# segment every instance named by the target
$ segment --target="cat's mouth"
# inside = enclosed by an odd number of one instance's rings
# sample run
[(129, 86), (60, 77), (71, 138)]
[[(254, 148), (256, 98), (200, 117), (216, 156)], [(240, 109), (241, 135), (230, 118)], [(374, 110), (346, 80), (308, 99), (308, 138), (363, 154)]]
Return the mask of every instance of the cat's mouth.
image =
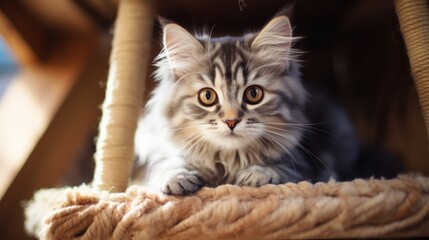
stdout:
[(241, 136), (232, 131), (226, 136), (233, 138), (240, 138)]
[(226, 132), (221, 135), (217, 135), (219, 136), (212, 139), (211, 139), (216, 145), (226, 149), (237, 150), (235, 149), (240, 149), (246, 146), (250, 143), (251, 139), (249, 138), (243, 132), (243, 136), (240, 132), (230, 131), (231, 132)]

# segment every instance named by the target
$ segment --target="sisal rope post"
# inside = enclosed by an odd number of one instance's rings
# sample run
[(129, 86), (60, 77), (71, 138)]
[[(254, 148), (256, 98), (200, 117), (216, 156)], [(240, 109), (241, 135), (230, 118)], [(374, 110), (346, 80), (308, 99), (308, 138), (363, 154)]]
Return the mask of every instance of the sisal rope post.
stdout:
[(150, 54), (153, 22), (153, 11), (149, 0), (120, 0), (115, 28), (110, 63), (109, 76), (107, 82), (105, 101), (102, 106), (102, 117), (100, 123), (95, 156), (96, 166), (93, 183), (94, 187), (99, 190), (105, 190), (113, 192), (121, 192), (125, 190), (128, 184), (133, 162), (135, 158), (134, 147), (134, 136), (138, 118), (142, 106), (144, 86)]
[(417, 89), (424, 118), (427, 131), (429, 135), (429, 8), (426, 0), (395, 0), (395, 6), (404, 40), (408, 51), (409, 59), (413, 76)]

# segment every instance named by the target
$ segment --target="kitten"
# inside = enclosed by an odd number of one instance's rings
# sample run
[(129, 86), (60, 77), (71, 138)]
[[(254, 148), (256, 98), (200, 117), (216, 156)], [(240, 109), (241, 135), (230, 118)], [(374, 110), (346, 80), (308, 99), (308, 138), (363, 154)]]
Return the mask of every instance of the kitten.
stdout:
[(325, 96), (312, 88), (306, 88), (300, 80), (296, 55), (292, 45), (295, 40), (289, 20), (286, 16), (276, 16), (259, 32), (237, 37), (212, 38), (208, 35), (194, 36), (177, 24), (171, 23), (163, 26), (163, 50), (156, 59), (157, 70), (155, 76), (159, 83), (147, 105), (146, 111), (139, 121), (135, 142), (140, 165), (144, 168), (140, 173), (144, 184), (163, 193), (181, 195), (195, 192), (205, 185), (213, 187), (223, 184), (235, 184), (243, 186), (257, 186), (305, 180), (314, 181), (325, 181), (332, 177), (340, 178), (349, 171), (358, 154), (358, 146), (353, 127), (343, 112)]

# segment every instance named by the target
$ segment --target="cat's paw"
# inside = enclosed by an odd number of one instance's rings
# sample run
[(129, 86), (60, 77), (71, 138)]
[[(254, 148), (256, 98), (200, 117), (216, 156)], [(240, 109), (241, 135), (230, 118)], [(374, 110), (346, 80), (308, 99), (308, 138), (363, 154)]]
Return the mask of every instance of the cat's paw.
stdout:
[(281, 176), (275, 171), (269, 167), (266, 167), (255, 165), (249, 167), (238, 172), (234, 183), (241, 186), (248, 186), (257, 187), (268, 184), (280, 184), (282, 181)]
[(184, 171), (174, 175), (167, 180), (166, 184), (162, 187), (161, 191), (165, 194), (174, 195), (184, 195), (196, 192), (198, 190), (204, 185), (204, 181), (200, 175), (198, 173), (189, 171)]

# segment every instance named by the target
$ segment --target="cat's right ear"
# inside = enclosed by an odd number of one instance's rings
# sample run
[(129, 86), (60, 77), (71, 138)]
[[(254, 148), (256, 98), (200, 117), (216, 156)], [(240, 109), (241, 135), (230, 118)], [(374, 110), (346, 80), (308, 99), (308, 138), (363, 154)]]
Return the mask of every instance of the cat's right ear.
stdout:
[(179, 72), (185, 69), (190, 63), (195, 62), (195, 57), (203, 51), (203, 47), (199, 41), (195, 37), (182, 27), (174, 23), (168, 23), (163, 28), (163, 40), (164, 50), (170, 63), (170, 64), (175, 71)]
[(260, 62), (261, 65), (268, 66), (273, 66), (281, 72), (282, 72), (290, 66), (290, 60), (294, 58), (291, 55), (292, 49), (291, 48), (292, 44), (295, 39), (292, 35), (292, 28), (289, 20), (287, 16), (282, 15), (274, 18), (260, 31), (251, 44), (251, 48), (254, 55), (254, 59)]

